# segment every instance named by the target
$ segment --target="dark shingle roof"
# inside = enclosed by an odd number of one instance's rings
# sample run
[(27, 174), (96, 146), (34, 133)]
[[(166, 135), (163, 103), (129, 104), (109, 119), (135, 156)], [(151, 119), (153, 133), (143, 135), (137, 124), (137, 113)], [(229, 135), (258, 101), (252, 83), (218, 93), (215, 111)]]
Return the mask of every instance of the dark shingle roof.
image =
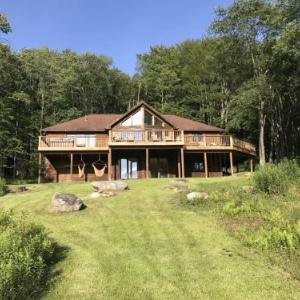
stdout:
[(213, 132), (220, 132), (225, 130), (223, 129), (202, 123), (185, 118), (174, 115), (163, 115), (163, 117), (176, 127), (181, 130), (188, 131), (194, 131)]
[(108, 124), (110, 124), (120, 118), (123, 114), (91, 114), (86, 116), (75, 119), (55, 125), (48, 127), (43, 129), (44, 132), (94, 132), (105, 131)]
[[(107, 130), (110, 126), (112, 124), (123, 116), (123, 114), (91, 114), (86, 116), (55, 125), (48, 127), (43, 129), (43, 132), (99, 132)], [(188, 131), (216, 132), (220, 132), (224, 131), (223, 129), (192, 120), (174, 115), (164, 115), (160, 114), (162, 118), (175, 127), (181, 130)]]

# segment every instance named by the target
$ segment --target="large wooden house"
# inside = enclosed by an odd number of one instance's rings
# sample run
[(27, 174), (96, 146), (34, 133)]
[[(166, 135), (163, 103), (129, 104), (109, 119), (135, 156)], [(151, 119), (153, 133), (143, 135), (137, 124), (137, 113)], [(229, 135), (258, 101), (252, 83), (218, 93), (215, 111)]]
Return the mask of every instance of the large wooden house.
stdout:
[(222, 129), (174, 115), (160, 114), (145, 102), (141, 102), (124, 114), (92, 114), (43, 129), (38, 148), (41, 168), (39, 175), (39, 180), (51, 180), (56, 182), (125, 179), (167, 177), (198, 177), (221, 176), (233, 174), (234, 166), (249, 160), (249, 170), (253, 171), (253, 159), (256, 155), (255, 147), (249, 143), (227, 134)]

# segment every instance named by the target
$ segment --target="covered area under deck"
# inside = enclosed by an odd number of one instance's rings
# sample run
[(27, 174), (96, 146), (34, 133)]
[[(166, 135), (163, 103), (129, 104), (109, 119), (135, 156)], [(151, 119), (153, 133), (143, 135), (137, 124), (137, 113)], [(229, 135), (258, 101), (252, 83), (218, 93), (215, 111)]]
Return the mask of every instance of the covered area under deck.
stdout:
[[(186, 150), (182, 147), (163, 148), (161, 147), (149, 147), (126, 149), (116, 147), (111, 148), (107, 151), (83, 152), (59, 152), (40, 153), (40, 161), (44, 168), (40, 171), (39, 180), (58, 182), (71, 181), (86, 181), (105, 180), (126, 179), (149, 178), (180, 177), (204, 177), (227, 176), (239, 171), (239, 167), (242, 163), (245, 171), (245, 162), (247, 171), (252, 172), (254, 167), (253, 161), (254, 157), (235, 151), (204, 151)], [(101, 176), (94, 169), (95, 165), (100, 172)]]

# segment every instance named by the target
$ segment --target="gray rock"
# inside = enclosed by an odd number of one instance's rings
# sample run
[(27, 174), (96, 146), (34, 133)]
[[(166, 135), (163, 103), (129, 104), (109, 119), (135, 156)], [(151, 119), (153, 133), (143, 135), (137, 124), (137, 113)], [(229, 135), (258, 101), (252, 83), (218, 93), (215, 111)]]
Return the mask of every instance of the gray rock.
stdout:
[(27, 191), (27, 190), (26, 186), (18, 186), (15, 191), (17, 193), (23, 192)]
[(119, 180), (115, 181), (95, 181), (91, 183), (95, 191), (101, 192), (105, 191), (114, 190), (122, 191), (128, 189), (128, 185), (126, 182)]
[(184, 178), (176, 178), (172, 180), (171, 183), (175, 185), (186, 184), (188, 184), (188, 180)]
[(188, 181), (185, 179), (173, 179), (171, 182), (170, 188), (176, 192), (182, 192), (188, 189)]
[(57, 192), (53, 195), (49, 210), (52, 212), (66, 212), (77, 211), (83, 208), (84, 204), (82, 200), (75, 195), (73, 194), (58, 192)]
[(253, 193), (254, 191), (254, 187), (249, 185), (244, 185), (246, 186), (242, 186), (242, 188), (243, 192), (248, 193)]
[(116, 193), (112, 191), (103, 191), (103, 192), (99, 194), (103, 197), (112, 197), (116, 195)]
[(101, 193), (97, 192), (93, 192), (89, 195), (91, 199), (92, 198), (97, 198), (101, 196)]
[(208, 199), (209, 197), (209, 193), (205, 192), (191, 192), (187, 194), (187, 198), (188, 200), (203, 199)]

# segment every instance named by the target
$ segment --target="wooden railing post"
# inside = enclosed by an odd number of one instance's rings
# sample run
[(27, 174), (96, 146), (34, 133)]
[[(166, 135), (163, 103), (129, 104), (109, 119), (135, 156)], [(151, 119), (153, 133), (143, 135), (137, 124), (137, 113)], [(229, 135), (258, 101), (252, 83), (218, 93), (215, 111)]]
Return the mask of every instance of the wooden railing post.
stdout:
[(73, 153), (70, 153), (70, 179), (72, 182), (73, 168)]
[(180, 154), (180, 150), (178, 150), (177, 164), (178, 168), (178, 178), (181, 178), (181, 161)]
[(108, 155), (108, 179), (109, 181), (112, 180), (112, 152), (111, 148), (109, 148)]
[(205, 177), (208, 178), (208, 174), (209, 176), (208, 171), (208, 167), (207, 156), (207, 152), (202, 153), (204, 154), (204, 165), (205, 173)]
[(253, 173), (253, 168), (254, 170), (253, 163), (253, 159), (250, 159), (250, 172)]
[(233, 139), (232, 135), (230, 135), (230, 146), (233, 147), (234, 146)]
[(146, 148), (146, 154), (145, 152), (146, 156), (145, 158), (146, 160), (146, 177), (148, 180), (149, 176), (149, 148)]
[(233, 152), (231, 151), (229, 152), (230, 160), (230, 165), (231, 175), (233, 175), (233, 171), (234, 173), (233, 168)]
[(205, 146), (207, 146), (206, 139), (206, 135), (204, 133), (203, 138), (204, 147)]
[(40, 151), (38, 154), (38, 184), (42, 183), (41, 182), (41, 175), (42, 159), (42, 154)]
[(182, 178), (185, 178), (185, 172), (184, 157), (184, 149), (182, 146), (181, 151), (181, 169), (182, 167), (181, 172)]

